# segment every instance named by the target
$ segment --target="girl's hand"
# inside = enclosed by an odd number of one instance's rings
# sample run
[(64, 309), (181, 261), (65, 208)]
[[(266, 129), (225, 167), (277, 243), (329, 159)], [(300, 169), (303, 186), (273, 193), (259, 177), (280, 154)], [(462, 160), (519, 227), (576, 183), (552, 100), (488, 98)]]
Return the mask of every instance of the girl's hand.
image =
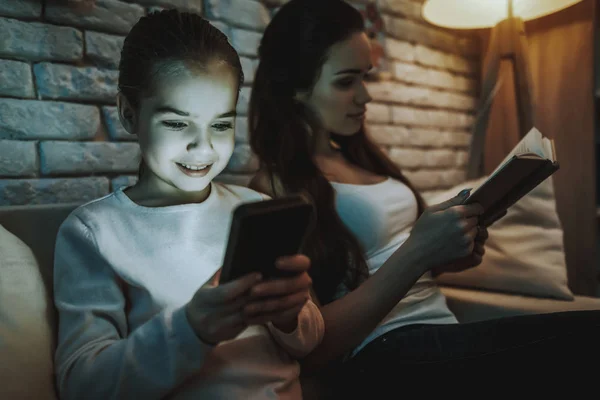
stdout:
[(186, 306), (186, 313), (188, 320), (197, 336), (207, 344), (216, 344), (222, 341), (233, 339), (247, 327), (243, 312), (244, 308), (249, 302), (249, 292), (252, 287), (261, 280), (260, 274), (256, 273), (247, 275), (238, 279), (219, 286), (215, 286), (221, 272), (217, 272), (210, 282), (199, 289)]
[(279, 330), (289, 333), (297, 329), (298, 315), (310, 297), (309, 291), (313, 282), (307, 272), (310, 267), (310, 260), (305, 255), (297, 255), (289, 257), (283, 257), (277, 260), (276, 266), (282, 270), (298, 272), (296, 276), (288, 278), (282, 278), (265, 281), (254, 286), (250, 292), (251, 300), (244, 308), (245, 321), (249, 325), (271, 322)]

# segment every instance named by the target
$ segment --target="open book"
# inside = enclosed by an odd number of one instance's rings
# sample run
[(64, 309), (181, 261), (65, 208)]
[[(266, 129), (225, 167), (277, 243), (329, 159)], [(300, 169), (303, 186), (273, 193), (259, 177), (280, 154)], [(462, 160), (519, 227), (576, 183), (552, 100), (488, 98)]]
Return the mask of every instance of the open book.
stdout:
[(524, 196), (559, 169), (553, 140), (544, 137), (536, 128), (532, 128), (489, 176), (486, 180), (477, 187), (473, 188), (469, 197), (465, 200), (464, 204), (479, 203), (484, 207), (484, 213), (481, 217), (481, 221), (485, 222), (497, 214), (506, 210)]

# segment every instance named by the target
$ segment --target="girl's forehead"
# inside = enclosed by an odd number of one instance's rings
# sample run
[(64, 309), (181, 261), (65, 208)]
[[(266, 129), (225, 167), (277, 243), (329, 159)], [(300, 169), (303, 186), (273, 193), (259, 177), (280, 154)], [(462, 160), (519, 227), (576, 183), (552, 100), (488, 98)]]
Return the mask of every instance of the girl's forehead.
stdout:
[(158, 109), (174, 109), (184, 111), (191, 116), (203, 116), (208, 118), (228, 112), (235, 108), (237, 96), (237, 80), (234, 74), (223, 71), (205, 71), (194, 73), (170, 74), (164, 75), (155, 80), (152, 91), (151, 96), (146, 99), (145, 103), (152, 113)]
[(159, 86), (163, 89), (170, 86), (190, 85), (189, 84), (198, 86), (214, 84), (215, 87), (230, 86), (237, 90), (237, 77), (232, 68), (225, 64), (217, 63), (211, 63), (205, 66), (199, 63), (190, 62), (184, 63), (177, 63), (173, 66), (158, 70), (153, 79), (154, 86)]

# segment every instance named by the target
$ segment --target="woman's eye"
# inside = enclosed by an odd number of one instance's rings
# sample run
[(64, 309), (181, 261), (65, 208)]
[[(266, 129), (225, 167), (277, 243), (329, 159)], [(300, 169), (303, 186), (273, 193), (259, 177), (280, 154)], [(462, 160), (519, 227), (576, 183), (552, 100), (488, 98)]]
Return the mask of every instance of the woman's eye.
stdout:
[(376, 74), (374, 73), (366, 73), (364, 77), (364, 81), (369, 82), (374, 82), (378, 80), (378, 78)]
[(177, 130), (181, 130), (183, 129), (188, 126), (185, 123), (181, 122), (175, 122), (167, 121), (163, 121), (162, 124), (168, 128), (170, 129)]
[(233, 128), (233, 124), (229, 123), (218, 123), (212, 125), (213, 129), (214, 129), (217, 131), (224, 131), (229, 130)]
[(350, 87), (354, 83), (354, 79), (352, 78), (347, 78), (349, 79), (344, 79), (337, 82), (337, 84), (339, 87), (346, 88)]

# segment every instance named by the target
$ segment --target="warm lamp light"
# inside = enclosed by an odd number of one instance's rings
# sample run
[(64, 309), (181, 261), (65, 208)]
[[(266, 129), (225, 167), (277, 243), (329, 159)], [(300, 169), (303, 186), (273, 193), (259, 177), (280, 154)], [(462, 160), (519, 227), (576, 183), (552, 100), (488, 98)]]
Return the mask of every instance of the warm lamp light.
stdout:
[(512, 73), (520, 138), (524, 136), (534, 125), (535, 120), (528, 61), (524, 21), (539, 18), (557, 12), (580, 2), (582, 0), (426, 0), (422, 8), (422, 16), (429, 24), (454, 29), (472, 29), (491, 28), (489, 43), (484, 59), (483, 74), (480, 97), (480, 104), (472, 131), (471, 143), (467, 173), (467, 178), (472, 179), (482, 175), (484, 170), (483, 161), (484, 146), (488, 120), (493, 99), (500, 85), (501, 65), (510, 66)]
[(501, 21), (513, 16), (526, 21), (542, 17), (564, 9), (577, 3), (582, 0), (464, 0), (426, 0), (422, 9), (423, 18), (431, 24), (452, 29), (471, 29), (492, 27)]

